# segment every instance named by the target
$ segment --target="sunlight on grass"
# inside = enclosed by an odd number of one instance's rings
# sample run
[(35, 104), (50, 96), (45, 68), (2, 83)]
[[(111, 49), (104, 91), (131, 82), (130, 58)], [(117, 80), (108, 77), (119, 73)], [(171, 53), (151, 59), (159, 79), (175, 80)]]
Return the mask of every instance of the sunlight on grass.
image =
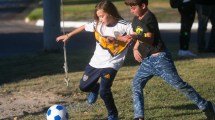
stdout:
[[(89, 21), (93, 19), (94, 10), (95, 6), (96, 3), (75, 4), (69, 4), (69, 2), (64, 5), (64, 12), (63, 10), (64, 16), (64, 20), (69, 21)], [(179, 14), (177, 10), (178, 9), (174, 9), (170, 8), (169, 3), (168, 1), (164, 0), (151, 0), (153, 1), (149, 1), (149, 8), (157, 17), (159, 22), (180, 22)], [(124, 1), (115, 1), (113, 2), (117, 8), (119, 12), (125, 20), (131, 21), (133, 19), (133, 15), (131, 14), (129, 9), (124, 3)], [(41, 7), (34, 10), (27, 16), (30, 20), (34, 20), (43, 19), (43, 10)]]

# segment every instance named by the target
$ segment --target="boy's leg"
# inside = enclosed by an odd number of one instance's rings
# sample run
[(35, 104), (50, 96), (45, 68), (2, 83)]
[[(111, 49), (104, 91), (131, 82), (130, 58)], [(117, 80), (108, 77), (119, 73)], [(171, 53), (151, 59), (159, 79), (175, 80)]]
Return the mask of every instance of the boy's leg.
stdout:
[(133, 84), (132, 89), (133, 94), (134, 110), (134, 115), (135, 119), (144, 118), (144, 96), (143, 89), (145, 86), (145, 85), (149, 79), (153, 77), (153, 75), (151, 75), (152, 71), (150, 70), (152, 70), (146, 59), (144, 59), (144, 61), (140, 66), (133, 80)]
[(192, 86), (182, 80), (178, 74), (175, 66), (172, 60), (171, 55), (171, 54), (167, 52), (159, 56), (158, 58), (160, 62), (156, 64), (156, 67), (157, 73), (168, 83), (176, 89), (183, 93), (186, 97), (192, 101), (202, 110), (206, 108), (207, 106), (207, 101), (200, 96), (195, 90)]
[(117, 120), (118, 118), (118, 113), (117, 109), (115, 105), (114, 99), (111, 91), (111, 87), (113, 83), (115, 77), (117, 73), (117, 71), (111, 68), (106, 68), (102, 70), (101, 76), (100, 89), (99, 91), (100, 95), (104, 102), (108, 112), (108, 119), (111, 118), (109, 119)]
[(214, 103), (213, 103), (210, 101), (208, 101), (208, 105), (206, 109), (203, 110), (203, 111), (205, 114), (207, 118), (207, 120), (215, 120), (215, 107)]

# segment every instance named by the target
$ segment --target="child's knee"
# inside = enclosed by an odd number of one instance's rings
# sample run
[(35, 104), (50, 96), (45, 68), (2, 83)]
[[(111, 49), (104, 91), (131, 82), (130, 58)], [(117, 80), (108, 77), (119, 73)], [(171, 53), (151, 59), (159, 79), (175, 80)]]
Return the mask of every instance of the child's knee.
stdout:
[(88, 92), (90, 90), (84, 85), (80, 84), (79, 87), (80, 90), (84, 92)]
[(109, 90), (100, 90), (99, 93), (101, 98), (106, 98), (108, 96), (112, 95), (111, 91)]

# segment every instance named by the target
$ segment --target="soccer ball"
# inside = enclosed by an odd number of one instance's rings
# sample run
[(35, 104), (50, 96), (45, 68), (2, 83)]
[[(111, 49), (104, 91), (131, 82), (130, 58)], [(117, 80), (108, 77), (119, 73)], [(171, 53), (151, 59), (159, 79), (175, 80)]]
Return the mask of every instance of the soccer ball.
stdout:
[(68, 120), (69, 117), (68, 112), (64, 106), (60, 105), (54, 105), (52, 106), (48, 109), (48, 110), (46, 114), (47, 118), (47, 120)]

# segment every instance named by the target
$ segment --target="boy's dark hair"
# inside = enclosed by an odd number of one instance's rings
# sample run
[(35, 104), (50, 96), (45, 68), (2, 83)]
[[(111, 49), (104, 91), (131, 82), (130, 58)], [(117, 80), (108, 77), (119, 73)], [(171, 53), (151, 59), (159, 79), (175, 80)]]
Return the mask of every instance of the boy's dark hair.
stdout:
[(125, 0), (124, 4), (125, 3), (127, 5), (131, 5), (132, 6), (144, 4), (148, 5), (148, 0)]

